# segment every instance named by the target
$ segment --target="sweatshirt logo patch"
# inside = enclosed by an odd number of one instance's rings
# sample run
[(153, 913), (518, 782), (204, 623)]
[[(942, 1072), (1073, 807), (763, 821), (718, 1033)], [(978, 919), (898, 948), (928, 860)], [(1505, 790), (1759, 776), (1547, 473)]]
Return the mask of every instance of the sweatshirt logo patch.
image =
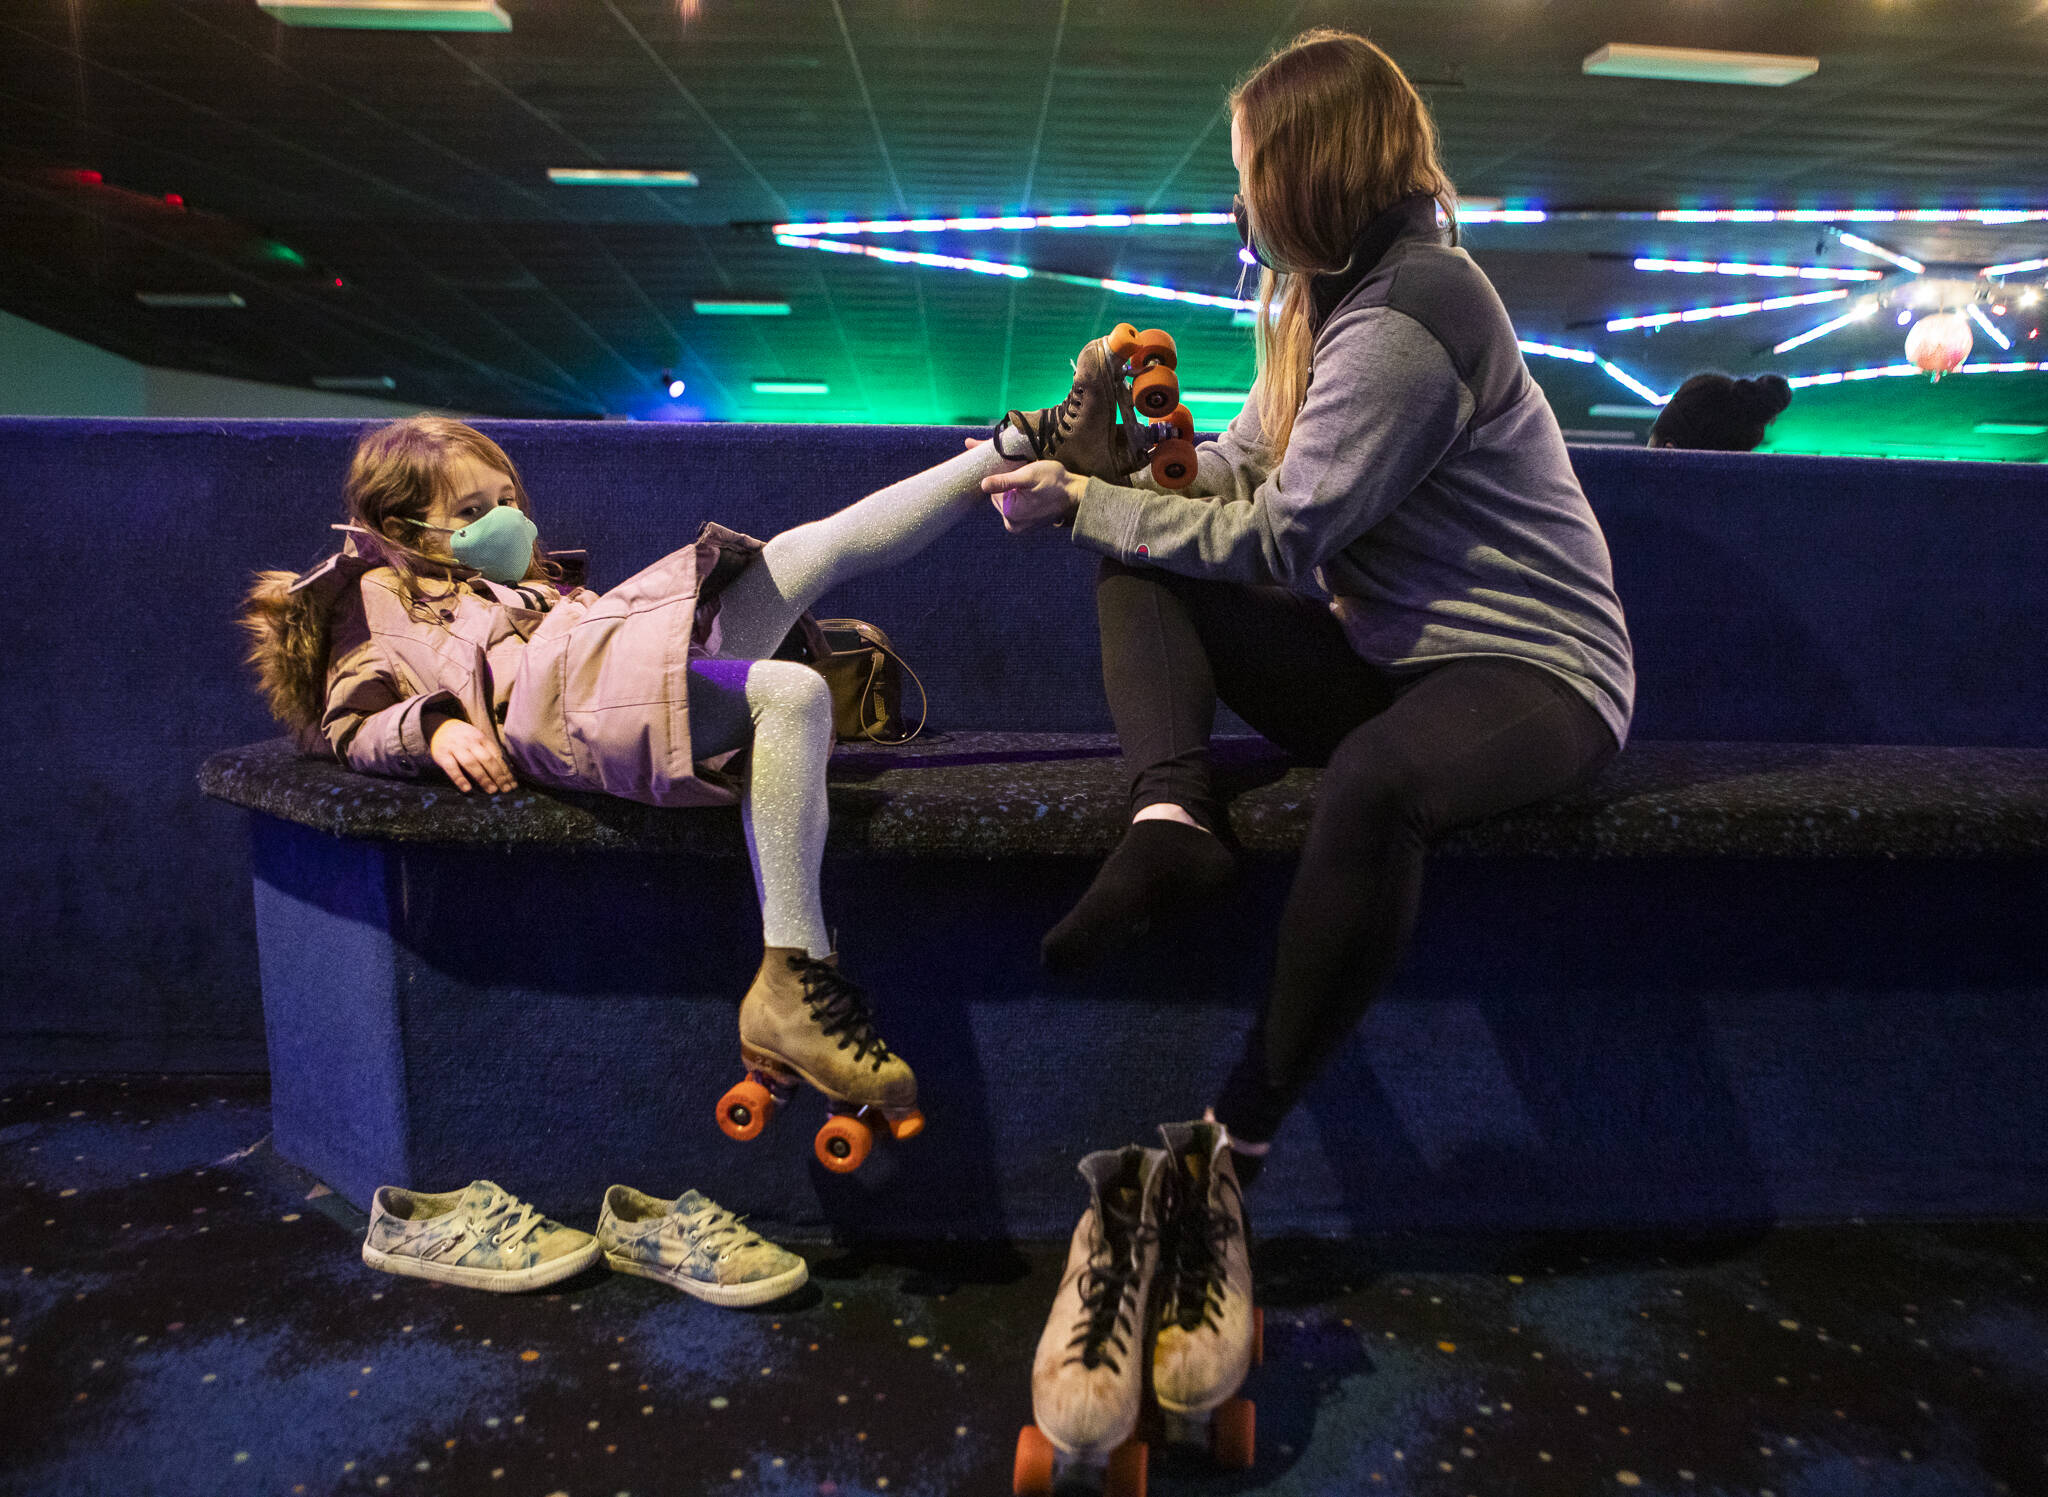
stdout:
[(1149, 556), (1149, 546), (1141, 544), (1136, 549), (1136, 554), (1140, 556)]

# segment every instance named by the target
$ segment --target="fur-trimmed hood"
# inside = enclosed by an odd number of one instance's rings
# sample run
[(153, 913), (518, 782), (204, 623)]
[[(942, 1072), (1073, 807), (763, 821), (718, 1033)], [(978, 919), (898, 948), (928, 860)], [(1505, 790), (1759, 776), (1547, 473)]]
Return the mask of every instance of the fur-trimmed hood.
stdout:
[(256, 573), (238, 622), (250, 642), (246, 660), (254, 669), (270, 712), (310, 753), (329, 751), (319, 729), (325, 709), (331, 623), (336, 601), (365, 573), (382, 564), (379, 559), (363, 555), (351, 534), (340, 551), (304, 574), (272, 569)]

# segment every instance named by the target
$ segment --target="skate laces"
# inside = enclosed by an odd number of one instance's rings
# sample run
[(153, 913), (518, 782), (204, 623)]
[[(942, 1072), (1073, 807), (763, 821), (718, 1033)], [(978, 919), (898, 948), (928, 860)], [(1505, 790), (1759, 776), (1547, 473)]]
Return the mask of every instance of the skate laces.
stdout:
[(1177, 1178), (1187, 1204), (1176, 1213), (1171, 1246), (1172, 1268), (1167, 1317), (1186, 1331), (1215, 1326), (1220, 1309), (1226, 1274), (1224, 1247), (1240, 1230), (1231, 1212), (1211, 1199), (1208, 1160), (1191, 1154)]
[(838, 1035), (838, 1049), (853, 1048), (856, 1063), (873, 1055), (872, 1068), (878, 1071), (891, 1057), (891, 1051), (875, 1031), (865, 992), (834, 967), (822, 961), (803, 957), (790, 957), (790, 966), (802, 979), (804, 998), (822, 1035)]
[[(1084, 1316), (1069, 1346), (1069, 1362), (1078, 1361), (1085, 1367), (1106, 1366), (1113, 1375), (1120, 1370), (1118, 1359), (1126, 1353), (1135, 1327), (1134, 1308), (1126, 1304), (1128, 1288), (1138, 1272), (1140, 1247), (1156, 1239), (1157, 1231), (1143, 1226), (1141, 1196), (1138, 1188), (1128, 1186), (1104, 1194), (1098, 1224), (1101, 1244), (1076, 1283)], [(1111, 1194), (1130, 1198), (1112, 1204)]]
[(720, 1259), (764, 1241), (753, 1230), (743, 1227), (741, 1218), (728, 1209), (709, 1203), (692, 1212), (673, 1218), (678, 1230), (691, 1236), (698, 1246)]

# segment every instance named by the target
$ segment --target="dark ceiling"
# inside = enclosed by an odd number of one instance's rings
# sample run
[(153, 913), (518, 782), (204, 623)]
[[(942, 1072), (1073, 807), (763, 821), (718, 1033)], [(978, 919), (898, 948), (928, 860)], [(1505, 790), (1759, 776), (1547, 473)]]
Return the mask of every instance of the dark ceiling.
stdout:
[[(1242, 390), (1251, 373), (1247, 333), (1228, 314), (1064, 285), (919, 269), (778, 246), (758, 225), (787, 219), (1222, 208), (1233, 190), (1222, 93), (1274, 44), (1313, 23), (1359, 28), (1386, 46), (1425, 88), (1463, 193), (1555, 208), (1648, 209), (1679, 206), (2048, 207), (2048, 4), (2041, 0), (1296, 0), (1274, 4), (1100, 0), (503, 0), (515, 29), (493, 36), (282, 27), (246, 0), (5, 0), (0, 28), (0, 308), (148, 363), (303, 385), (316, 377), (389, 375), (401, 400), (495, 414), (869, 421), (968, 420), (1059, 398), (1074, 349), (1119, 319), (1164, 325), (1181, 340), (1187, 385)], [(1740, 277), (1643, 274), (1628, 255), (1882, 266), (1804, 227), (1622, 222), (1476, 226), (1466, 241), (1499, 285), (1524, 336), (1595, 349), (1662, 391), (1697, 367), (1804, 372), (1898, 362), (1900, 330), (1884, 316), (1782, 357), (1769, 345), (1831, 314), (1811, 306), (1642, 334), (1604, 332), (1606, 317), (1817, 289)], [(1238, 270), (1228, 228), (898, 235), (892, 245), (1230, 294)], [(1584, 77), (1579, 60), (1615, 40), (1814, 55), (1821, 71), (1781, 90)], [(2048, 254), (2048, 223), (1995, 228), (1886, 226), (1864, 232), (1918, 258), (1976, 265)], [(1532, 359), (1567, 428), (1598, 427), (1589, 406), (1636, 399), (1596, 369)], [(2048, 419), (2048, 375), (1978, 376), (1974, 419)], [(651, 190), (552, 186), (547, 167), (688, 167), (702, 185)], [(793, 314), (773, 319), (695, 316), (691, 301), (709, 296), (783, 299)], [(145, 308), (136, 291), (235, 291), (240, 310)], [(757, 395), (760, 379), (821, 381), (829, 395)], [(688, 382), (679, 402), (658, 388), (664, 369)], [(2016, 357), (2042, 358), (2015, 316)]]

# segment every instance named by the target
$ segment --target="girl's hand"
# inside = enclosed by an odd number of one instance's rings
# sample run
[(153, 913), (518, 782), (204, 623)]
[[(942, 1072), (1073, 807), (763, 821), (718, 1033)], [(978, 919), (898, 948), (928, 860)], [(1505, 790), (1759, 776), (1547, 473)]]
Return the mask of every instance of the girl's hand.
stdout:
[(517, 782), (495, 738), (460, 718), (449, 717), (443, 720), (430, 736), (429, 751), (434, 762), (463, 793), (479, 787), (491, 793), (508, 792), (516, 788)]
[(980, 483), (1003, 518), (1005, 530), (1013, 534), (1023, 534), (1050, 525), (1063, 525), (1079, 505), (1087, 480), (1049, 459), (1028, 463), (1010, 472), (986, 476)]

